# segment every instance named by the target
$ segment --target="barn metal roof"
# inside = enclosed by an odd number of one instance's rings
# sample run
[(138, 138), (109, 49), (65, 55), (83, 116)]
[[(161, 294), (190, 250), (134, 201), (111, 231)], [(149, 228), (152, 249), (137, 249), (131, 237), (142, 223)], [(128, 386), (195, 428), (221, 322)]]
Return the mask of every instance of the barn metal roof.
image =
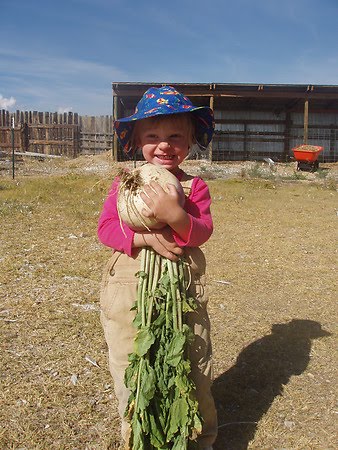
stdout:
[(199, 104), (207, 104), (212, 95), (215, 100), (215, 107), (225, 105), (236, 108), (255, 106), (261, 108), (271, 107), (290, 110), (301, 109), (303, 106), (303, 100), (308, 100), (313, 109), (319, 110), (322, 112), (331, 111), (338, 112), (338, 85), (298, 84), (256, 84), (252, 83), (246, 84), (242, 83), (238, 84), (232, 83), (185, 83), (163, 82), (112, 82), (113, 94), (122, 100), (126, 107), (132, 106), (138, 100), (134, 97), (141, 97), (145, 90), (152, 86), (174, 85), (181, 92), (190, 97), (198, 97)]

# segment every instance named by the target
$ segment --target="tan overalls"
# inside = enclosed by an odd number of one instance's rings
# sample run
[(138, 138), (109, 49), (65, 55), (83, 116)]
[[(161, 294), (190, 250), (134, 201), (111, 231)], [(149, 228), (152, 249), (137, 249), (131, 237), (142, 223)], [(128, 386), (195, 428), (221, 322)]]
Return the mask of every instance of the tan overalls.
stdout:
[[(128, 354), (133, 352), (133, 347), (136, 330), (132, 323), (136, 312), (130, 310), (135, 303), (138, 279), (135, 275), (140, 269), (140, 259), (139, 251), (132, 257), (116, 251), (112, 256), (105, 267), (102, 282), (100, 299), (101, 309), (101, 321), (109, 353), (109, 368), (114, 381), (114, 389), (119, 404), (118, 409), (122, 421), (121, 432), (124, 441), (128, 443), (129, 425), (124, 416), (130, 391), (124, 386), (124, 373), (128, 363)], [(204, 254), (200, 248), (185, 248), (185, 256), (190, 266), (192, 282), (189, 291), (190, 295), (194, 296), (198, 304), (196, 311), (189, 313), (187, 322), (195, 334), (195, 341), (189, 348), (189, 358), (191, 362), (191, 377), (196, 387), (196, 395), (203, 420), (202, 434), (197, 438), (201, 449), (213, 445), (217, 434), (217, 416), (213, 398), (211, 393), (212, 365), (211, 357), (212, 353), (210, 337), (210, 323), (207, 311), (207, 298), (205, 290), (205, 274), (206, 264)], [(185, 194), (189, 195), (193, 178), (186, 176), (186, 180), (181, 181)], [(126, 449), (130, 448), (126, 445)]]

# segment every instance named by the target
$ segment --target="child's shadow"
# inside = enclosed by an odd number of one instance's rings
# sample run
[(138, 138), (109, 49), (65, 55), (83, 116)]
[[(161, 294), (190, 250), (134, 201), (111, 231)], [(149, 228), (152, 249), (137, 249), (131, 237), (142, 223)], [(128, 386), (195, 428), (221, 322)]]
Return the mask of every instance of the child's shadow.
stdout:
[(219, 432), (217, 440), (214, 446), (214, 450), (242, 450), (247, 449), (249, 441), (253, 439), (258, 422), (269, 408), (275, 397), (283, 393), (283, 385), (287, 384), (292, 375), (300, 375), (306, 368), (310, 360), (311, 340), (331, 334), (321, 329), (320, 323), (309, 320), (296, 320), (283, 324), (274, 324), (270, 334), (252, 343), (241, 351), (234, 366), (215, 380), (212, 389), (218, 412)]

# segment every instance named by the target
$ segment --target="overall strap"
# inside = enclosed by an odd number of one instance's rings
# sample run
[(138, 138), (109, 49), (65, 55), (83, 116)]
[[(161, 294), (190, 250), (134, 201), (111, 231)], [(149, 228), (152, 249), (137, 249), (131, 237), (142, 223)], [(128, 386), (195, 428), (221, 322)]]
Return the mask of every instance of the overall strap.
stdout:
[(193, 180), (195, 177), (189, 175), (184, 172), (182, 178), (180, 182), (182, 186), (184, 193), (186, 197), (190, 197), (189, 196), (191, 192)]

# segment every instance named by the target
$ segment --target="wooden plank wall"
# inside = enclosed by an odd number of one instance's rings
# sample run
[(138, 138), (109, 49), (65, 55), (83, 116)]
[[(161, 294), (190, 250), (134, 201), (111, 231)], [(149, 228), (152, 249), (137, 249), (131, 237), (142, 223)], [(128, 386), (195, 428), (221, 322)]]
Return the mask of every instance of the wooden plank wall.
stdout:
[(12, 150), (12, 121), (14, 118), (14, 150), (20, 152), (28, 152), (39, 153), (47, 155), (55, 155), (71, 157), (75, 157), (81, 154), (94, 154), (104, 152), (112, 148), (112, 116), (80, 116), (76, 113), (58, 113), (31, 111), (18, 111), (11, 113), (5, 110), (0, 110), (0, 151), (7, 153)]
[(88, 154), (92, 155), (112, 150), (113, 136), (113, 125), (112, 116), (107, 115), (105, 116), (80, 116), (80, 128), (81, 150), (81, 154)]

